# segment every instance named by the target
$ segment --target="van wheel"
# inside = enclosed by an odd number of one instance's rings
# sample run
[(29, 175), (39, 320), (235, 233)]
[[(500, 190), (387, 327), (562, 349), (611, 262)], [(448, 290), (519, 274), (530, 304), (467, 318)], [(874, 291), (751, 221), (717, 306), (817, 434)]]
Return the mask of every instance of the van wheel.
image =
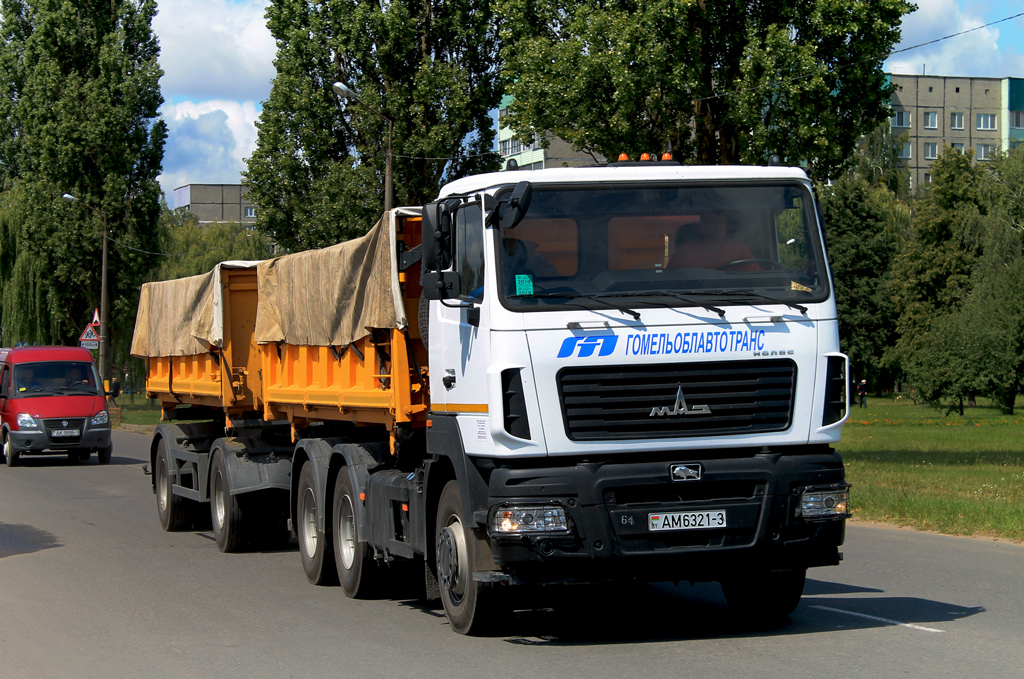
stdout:
[(68, 460), (71, 465), (77, 465), (80, 461), (79, 455), (78, 451), (68, 451), (67, 456)]
[(321, 532), (318, 526), (318, 507), (316, 495), (315, 478), (311, 462), (307, 461), (303, 466), (299, 477), (296, 512), (297, 522), (296, 529), (302, 564), (308, 580), (315, 585), (334, 585), (337, 574), (333, 561), (333, 549), (331, 531), (325, 526), (325, 530)]
[(230, 553), (239, 551), (243, 543), (243, 518), (237, 497), (231, 493), (223, 451), (216, 447), (210, 470), (210, 499), (211, 519), (214, 536), (220, 551)]
[(87, 462), (91, 455), (91, 451), (87, 450), (78, 451), (78, 462)]
[[(104, 465), (109, 464), (111, 460), (112, 452), (112, 445), (102, 449), (97, 450), (97, 459), (99, 464)], [(88, 459), (88, 452), (85, 453), (86, 457), (83, 459)]]
[(156, 451), (154, 469), (154, 478), (159, 518), (163, 529), (170, 532), (186, 530), (190, 524), (184, 498), (180, 496), (173, 494), (171, 477), (169, 473), (169, 461), (164, 440), (161, 438), (158, 442)]

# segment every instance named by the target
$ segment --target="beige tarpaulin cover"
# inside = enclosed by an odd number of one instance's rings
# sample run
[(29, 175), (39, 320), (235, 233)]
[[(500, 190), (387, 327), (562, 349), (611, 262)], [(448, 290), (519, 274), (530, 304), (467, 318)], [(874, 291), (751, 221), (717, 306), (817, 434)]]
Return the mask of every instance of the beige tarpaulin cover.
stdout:
[(255, 331), (256, 342), (260, 344), (279, 342), (295, 345), (326, 346), (344, 346), (367, 335), (370, 328), (403, 328), (407, 322), (399, 285), (395, 259), (393, 214), (405, 212), (399, 209), (377, 223), (365, 236), (327, 248), (297, 253), (261, 262), (258, 266), (259, 299)]
[(220, 284), (222, 268), (256, 268), (257, 261), (230, 261), (221, 263), (208, 273), (175, 280), (147, 283), (142, 286), (131, 351), (132, 355), (142, 357), (194, 355), (207, 352), (211, 346), (222, 347), (224, 339), (223, 308), (223, 290)]
[(206, 274), (168, 281), (143, 284), (131, 354), (142, 357), (193, 355), (207, 352), (211, 346), (223, 347), (224, 327), (221, 276), (221, 268), (258, 268), (258, 306), (254, 332), (257, 344), (283, 342), (294, 345), (343, 346), (369, 334), (368, 328), (404, 328), (408, 324), (399, 286), (394, 244), (395, 215), (419, 215), (419, 208), (398, 208), (381, 220), (365, 236), (327, 248), (296, 253), (260, 262), (223, 262)]

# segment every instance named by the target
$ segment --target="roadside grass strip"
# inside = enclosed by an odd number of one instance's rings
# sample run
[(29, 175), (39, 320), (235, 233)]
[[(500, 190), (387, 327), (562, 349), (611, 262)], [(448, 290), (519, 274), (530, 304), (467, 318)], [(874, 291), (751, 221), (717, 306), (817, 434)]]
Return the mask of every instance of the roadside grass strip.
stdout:
[(1018, 541), (1024, 540), (1024, 417), (1002, 415), (997, 408), (984, 405), (969, 409), (962, 418), (956, 413), (947, 416), (935, 409), (897, 401), (874, 399), (867, 409), (853, 409), (851, 421), (844, 426), (842, 441), (836, 446), (847, 464), (847, 479), (854, 485), (850, 492), (854, 519), (878, 521), (952, 534), (1000, 537)]

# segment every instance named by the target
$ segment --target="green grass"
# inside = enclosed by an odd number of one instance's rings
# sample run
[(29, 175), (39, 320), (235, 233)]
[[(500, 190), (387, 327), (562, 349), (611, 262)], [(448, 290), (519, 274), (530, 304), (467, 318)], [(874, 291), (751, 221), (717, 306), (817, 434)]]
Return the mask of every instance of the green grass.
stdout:
[(855, 408), (843, 430), (843, 440), (837, 446), (846, 463), (854, 518), (879, 521), (954, 534), (995, 536), (1024, 541), (1024, 414), (1008, 416), (986, 403), (966, 410), (964, 416), (946, 414), (928, 406), (917, 406), (903, 400), (869, 399), (867, 409)]
[(161, 412), (156, 401), (149, 401), (140, 397), (132, 399), (128, 396), (121, 396), (117, 400), (121, 410), (121, 424), (145, 425), (155, 425), (159, 423)]

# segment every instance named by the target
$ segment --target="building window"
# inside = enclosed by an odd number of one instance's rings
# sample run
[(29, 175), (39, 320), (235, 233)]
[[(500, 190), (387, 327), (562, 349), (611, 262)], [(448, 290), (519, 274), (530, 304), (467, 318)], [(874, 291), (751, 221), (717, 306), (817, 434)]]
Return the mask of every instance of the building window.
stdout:
[(256, 218), (256, 208), (251, 206), (247, 206), (244, 210), (244, 216), (247, 218)]
[(977, 114), (976, 121), (977, 119), (977, 130), (996, 130), (996, 114)]
[(950, 145), (952, 149), (961, 153), (962, 154), (964, 153), (965, 147), (963, 143), (953, 143)]
[(911, 159), (911, 143), (908, 142), (901, 145), (898, 149), (898, 157), (902, 159)]
[(911, 115), (909, 111), (896, 111), (892, 119), (892, 127), (910, 128), (911, 124)]
[(938, 144), (934, 142), (930, 142), (924, 144), (925, 159), (930, 160), (935, 160), (937, 157), (937, 150)]
[(1015, 149), (1024, 144), (1024, 141), (1012, 141), (1011, 144), (1011, 149)]
[(950, 113), (950, 129), (956, 130), (960, 130), (964, 129), (964, 117), (963, 113)]
[(978, 152), (977, 159), (980, 161), (992, 160), (996, 153), (997, 146), (993, 144), (978, 144)]
[(937, 129), (937, 112), (924, 112), (924, 127), (927, 129)]
[(924, 173), (923, 177), (923, 181), (924, 183), (929, 184), (932, 182), (932, 178), (931, 174), (927, 173)]
[(1018, 129), (1024, 128), (1024, 111), (1010, 111), (1010, 127)]

